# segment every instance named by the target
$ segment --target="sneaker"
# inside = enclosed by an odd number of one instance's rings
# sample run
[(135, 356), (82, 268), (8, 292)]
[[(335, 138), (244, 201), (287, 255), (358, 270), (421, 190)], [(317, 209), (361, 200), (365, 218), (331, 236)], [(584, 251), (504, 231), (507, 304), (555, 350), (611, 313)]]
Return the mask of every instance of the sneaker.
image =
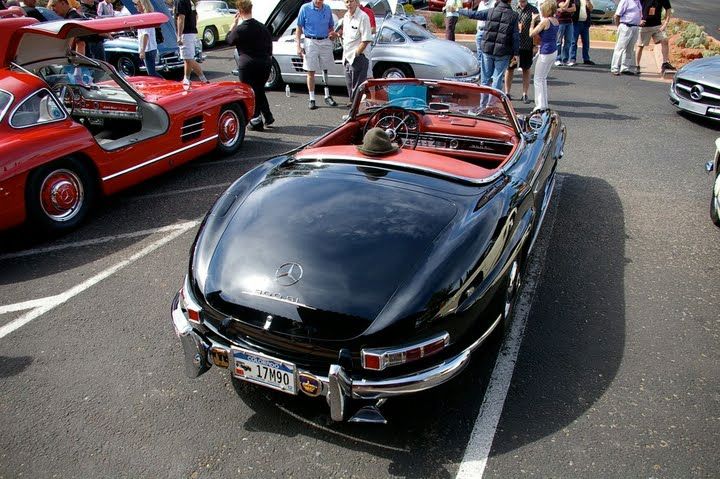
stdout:
[(562, 66), (563, 64), (563, 62), (559, 60), (556, 60), (554, 63), (555, 66)]
[(184, 90), (186, 90), (186, 91), (190, 89), (191, 83), (189, 79), (185, 78), (182, 81), (182, 85)]
[(265, 126), (269, 126), (273, 124), (275, 121), (274, 116), (270, 115), (268, 117), (264, 117), (264, 122)]
[(308, 108), (311, 110), (313, 110), (317, 109), (317, 108), (315, 100), (309, 100), (308, 104)]
[(206, 75), (201, 75), (200, 77), (199, 75), (199, 79), (202, 83), (206, 84), (208, 84), (211, 82), (204, 76)]
[(663, 64), (662, 62), (661, 69), (663, 71), (676, 71), (676, 69), (673, 65), (668, 62), (664, 62)]
[(590, 60), (587, 60), (583, 61), (583, 64), (588, 65), (596, 65), (596, 63), (594, 61)]
[(264, 130), (262, 118), (258, 117), (254, 118), (252, 118), (248, 124), (248, 129), (252, 130), (253, 131), (262, 131)]
[(510, 93), (506, 93), (506, 97), (507, 96), (509, 100), (513, 100), (513, 98), (511, 94)]
[(325, 104), (332, 107), (336, 107), (338, 105), (336, 101), (330, 96), (326, 97), (324, 99)]
[(619, 76), (620, 74), (620, 72), (615, 70), (611, 70), (611, 74), (615, 76)]
[(522, 97), (522, 102), (525, 104), (529, 104), (530, 102), (529, 98), (528, 98), (527, 94), (523, 94)]
[(571, 60), (572, 61), (569, 61), (566, 65), (566, 66), (571, 67), (576, 65), (576, 62)]
[(629, 70), (624, 70), (620, 72), (621, 74), (626, 75), (633, 76), (637, 74), (633, 71)]

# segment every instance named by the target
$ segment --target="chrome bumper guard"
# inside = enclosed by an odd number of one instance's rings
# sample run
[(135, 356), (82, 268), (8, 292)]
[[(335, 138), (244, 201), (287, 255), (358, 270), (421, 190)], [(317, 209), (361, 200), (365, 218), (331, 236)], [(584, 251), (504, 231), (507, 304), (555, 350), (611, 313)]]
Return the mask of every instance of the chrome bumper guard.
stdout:
[[(407, 375), (376, 381), (361, 379), (353, 379), (339, 364), (331, 364), (326, 378), (298, 368), (298, 375), (303, 373), (313, 375), (321, 384), (321, 390), (318, 396), (325, 396), (331, 412), (331, 418), (335, 421), (343, 421), (348, 419), (349, 402), (353, 399), (364, 400), (376, 400), (423, 391), (445, 383), (459, 374), (469, 362), (471, 353), (489, 336), (502, 320), (501, 314), (486, 332), (466, 349), (454, 357), (428, 369)], [(186, 374), (191, 378), (195, 378), (208, 371), (213, 363), (210, 354), (211, 350), (225, 352), (231, 360), (226, 368), (233, 370), (233, 356), (229, 346), (200, 336), (194, 329), (179, 306), (179, 295), (172, 302), (171, 316), (175, 332), (180, 339), (184, 350)]]

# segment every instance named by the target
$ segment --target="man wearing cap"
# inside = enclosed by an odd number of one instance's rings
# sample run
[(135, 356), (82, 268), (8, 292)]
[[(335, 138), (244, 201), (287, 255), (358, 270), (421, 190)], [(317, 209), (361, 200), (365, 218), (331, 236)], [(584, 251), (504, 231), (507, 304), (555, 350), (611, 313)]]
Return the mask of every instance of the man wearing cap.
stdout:
[(367, 79), (367, 71), (369, 67), (369, 61), (364, 52), (372, 41), (372, 34), (369, 19), (366, 13), (359, 8), (358, 0), (344, 0), (347, 10), (342, 21), (343, 63), (348, 94), (351, 102), (356, 88)]
[[(333, 44), (330, 37), (334, 35), (334, 22), (332, 12), (329, 6), (324, 4), (324, 0), (313, 0), (301, 6), (298, 16), (296, 34), (297, 54), (303, 57), (303, 68), (307, 73), (307, 83), (309, 94), (309, 109), (313, 110), (317, 108), (315, 101), (315, 72), (321, 70), (324, 84), (325, 103), (330, 106), (338, 106), (331, 96), (327, 84), (327, 70), (334, 64), (333, 49)], [(303, 45), (302, 38), (303, 33), (305, 37)]]

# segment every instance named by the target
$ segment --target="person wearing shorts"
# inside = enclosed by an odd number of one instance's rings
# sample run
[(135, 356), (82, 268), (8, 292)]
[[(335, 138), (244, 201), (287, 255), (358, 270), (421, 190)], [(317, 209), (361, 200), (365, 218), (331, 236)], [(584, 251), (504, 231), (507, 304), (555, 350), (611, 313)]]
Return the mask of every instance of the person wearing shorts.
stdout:
[[(301, 6), (298, 16), (296, 34), (297, 54), (303, 58), (303, 68), (306, 72), (309, 97), (308, 107), (312, 110), (317, 108), (315, 101), (315, 72), (321, 71), (324, 84), (325, 103), (330, 106), (338, 106), (330, 94), (327, 82), (327, 71), (334, 63), (332, 38), (337, 36), (334, 31), (335, 26), (332, 12), (329, 6), (324, 4), (324, 0), (313, 0)], [(304, 33), (304, 41), (301, 39)]]
[(182, 81), (184, 89), (190, 89), (190, 76), (194, 71), (202, 83), (209, 83), (202, 70), (199, 64), (195, 59), (195, 48), (197, 36), (197, 30), (196, 23), (197, 17), (194, 3), (190, 0), (175, 0), (175, 4), (174, 8), (175, 12), (177, 32), (177, 41), (180, 51), (180, 57), (184, 63), (184, 77)]
[[(675, 71), (676, 69), (669, 61), (669, 49), (668, 38), (665, 32), (669, 21), (672, 15), (672, 8), (669, 0), (642, 0), (642, 19), (640, 23), (638, 48), (637, 53), (637, 63), (639, 66), (644, 47), (650, 44), (651, 39), (656, 44), (661, 44), (662, 61), (661, 71)], [(663, 8), (666, 12), (665, 19), (661, 19), (661, 11)]]
[(519, 16), (519, 44), (518, 61), (511, 61), (505, 74), (505, 92), (511, 98), (511, 89), (512, 81), (515, 70), (518, 66), (522, 69), (522, 87), (523, 89), (522, 100), (525, 104), (530, 103), (527, 95), (530, 83), (530, 70), (532, 66), (534, 54), (534, 48), (533, 41), (529, 34), (534, 25), (533, 21), (533, 17), (537, 18), (539, 12), (537, 8), (529, 4), (527, 0), (519, 0), (516, 10)]

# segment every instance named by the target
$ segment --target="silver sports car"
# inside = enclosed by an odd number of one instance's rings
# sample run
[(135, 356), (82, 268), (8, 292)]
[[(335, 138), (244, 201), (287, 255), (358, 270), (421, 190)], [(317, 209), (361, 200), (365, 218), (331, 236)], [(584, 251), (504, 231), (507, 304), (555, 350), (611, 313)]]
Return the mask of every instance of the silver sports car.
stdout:
[(715, 120), (720, 120), (720, 55), (696, 60), (682, 67), (676, 74), (670, 88), (669, 98), (671, 103), (681, 110)]
[[(480, 67), (475, 56), (470, 49), (457, 43), (437, 38), (406, 15), (389, 15), (384, 18), (377, 18), (377, 31), (369, 55), (371, 66), (370, 76), (377, 78), (399, 78), (408, 77), (469, 82), (478, 82), (480, 74)], [(302, 58), (297, 54), (295, 40), (295, 21), (301, 2), (298, 2), (296, 10), (288, 8), (294, 2), (280, 3), (275, 11), (266, 15), (268, 25), (276, 40), (273, 44), (273, 65), (266, 87), (275, 88), (284, 83), (305, 84), (306, 76), (302, 68)], [(328, 83), (332, 86), (345, 86), (344, 70), (341, 63), (342, 55), (342, 45), (340, 40), (336, 40), (334, 50), (335, 64), (328, 72)], [(327, 1), (336, 16), (341, 13), (335, 5), (341, 2)], [(287, 19), (292, 15), (292, 21), (279, 21), (281, 15)], [(280, 30), (277, 25), (284, 27)]]

